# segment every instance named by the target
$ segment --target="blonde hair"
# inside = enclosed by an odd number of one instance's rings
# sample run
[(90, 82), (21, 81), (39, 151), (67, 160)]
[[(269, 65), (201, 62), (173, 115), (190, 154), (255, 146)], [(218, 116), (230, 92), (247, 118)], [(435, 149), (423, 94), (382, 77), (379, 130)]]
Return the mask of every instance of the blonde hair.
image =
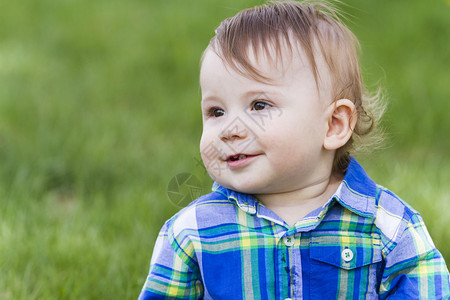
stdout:
[(277, 57), (281, 57), (281, 52), (286, 44), (290, 54), (298, 41), (311, 67), (318, 87), (319, 74), (315, 54), (319, 50), (329, 70), (331, 77), (332, 100), (349, 99), (356, 105), (357, 121), (351, 139), (336, 152), (333, 168), (333, 172), (340, 174), (345, 174), (350, 158), (350, 152), (363, 149), (369, 149), (382, 140), (380, 131), (376, 133), (375, 126), (383, 112), (383, 106), (380, 101), (380, 92), (370, 98), (365, 90), (360, 70), (358, 57), (359, 43), (355, 36), (340, 20), (337, 10), (324, 2), (273, 1), (267, 4), (244, 10), (234, 16), (223, 21), (216, 30), (216, 35), (212, 38), (208, 47), (221, 57), (228, 65), (245, 76), (264, 82), (271, 81), (250, 62), (249, 50), (253, 49), (253, 54), (258, 58), (258, 52), (263, 51), (270, 59), (273, 48)]

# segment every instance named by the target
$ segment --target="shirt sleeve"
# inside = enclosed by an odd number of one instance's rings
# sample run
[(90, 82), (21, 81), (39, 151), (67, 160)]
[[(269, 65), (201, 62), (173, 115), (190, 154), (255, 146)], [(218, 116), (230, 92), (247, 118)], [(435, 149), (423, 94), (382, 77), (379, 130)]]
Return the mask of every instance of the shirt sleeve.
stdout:
[(450, 299), (450, 288), (449, 273), (444, 260), (441, 254), (435, 247), (420, 215), (414, 214), (406, 225), (395, 247), (386, 255), (385, 259), (386, 263), (381, 281), (380, 290), (380, 299)]
[(174, 238), (169, 226), (166, 224), (161, 230), (155, 243), (151, 261), (149, 274), (139, 296), (139, 300), (150, 299), (201, 299), (203, 296), (203, 288), (200, 275), (199, 276), (198, 267), (192, 259), (180, 246), (177, 240)]

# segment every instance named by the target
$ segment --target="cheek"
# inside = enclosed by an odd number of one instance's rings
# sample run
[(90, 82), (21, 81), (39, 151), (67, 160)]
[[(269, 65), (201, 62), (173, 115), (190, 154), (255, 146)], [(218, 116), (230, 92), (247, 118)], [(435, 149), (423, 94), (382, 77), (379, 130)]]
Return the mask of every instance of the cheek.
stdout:
[(205, 147), (205, 146), (207, 143), (208, 138), (205, 134), (205, 132), (203, 132), (201, 136), (199, 147), (200, 147), (200, 152), (202, 152)]
[(213, 160), (217, 158), (218, 156), (219, 151), (218, 151), (216, 135), (213, 132), (204, 130), (201, 137), (200, 142), (200, 153), (205, 166), (208, 166), (211, 162)]
[(260, 133), (259, 139), (265, 149), (267, 149), (272, 158), (282, 162), (287, 160), (288, 164), (290, 160), (305, 160), (311, 154), (319, 151), (321, 146), (318, 128), (316, 128), (307, 122), (297, 122), (297, 120), (282, 120), (285, 122), (277, 122), (272, 124), (266, 128), (267, 130)]
[(209, 136), (203, 132), (203, 133), (200, 140), (200, 153), (203, 159), (204, 154), (208, 147), (211, 143), (212, 142)]

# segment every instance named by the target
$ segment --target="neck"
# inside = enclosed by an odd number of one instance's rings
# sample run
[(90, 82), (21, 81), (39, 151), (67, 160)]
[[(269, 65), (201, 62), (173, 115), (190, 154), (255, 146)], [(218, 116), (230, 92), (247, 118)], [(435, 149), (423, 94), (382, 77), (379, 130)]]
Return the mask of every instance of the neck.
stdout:
[(307, 186), (294, 190), (280, 193), (268, 194), (259, 194), (254, 196), (268, 208), (274, 212), (286, 222), (291, 227), (309, 213), (314, 210), (324, 205), (333, 195), (342, 181), (333, 176), (331, 176), (317, 181)]

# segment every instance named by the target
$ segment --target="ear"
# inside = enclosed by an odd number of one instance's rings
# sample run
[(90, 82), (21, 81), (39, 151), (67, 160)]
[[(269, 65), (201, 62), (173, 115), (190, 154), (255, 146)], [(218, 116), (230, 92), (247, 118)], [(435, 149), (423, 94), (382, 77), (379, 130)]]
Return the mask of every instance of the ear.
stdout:
[(328, 127), (323, 146), (328, 150), (336, 150), (346, 144), (349, 139), (350, 139), (356, 124), (357, 119), (356, 110), (355, 106), (353, 102), (347, 99), (341, 99), (336, 101), (330, 105), (328, 110), (329, 114), (328, 123)]

